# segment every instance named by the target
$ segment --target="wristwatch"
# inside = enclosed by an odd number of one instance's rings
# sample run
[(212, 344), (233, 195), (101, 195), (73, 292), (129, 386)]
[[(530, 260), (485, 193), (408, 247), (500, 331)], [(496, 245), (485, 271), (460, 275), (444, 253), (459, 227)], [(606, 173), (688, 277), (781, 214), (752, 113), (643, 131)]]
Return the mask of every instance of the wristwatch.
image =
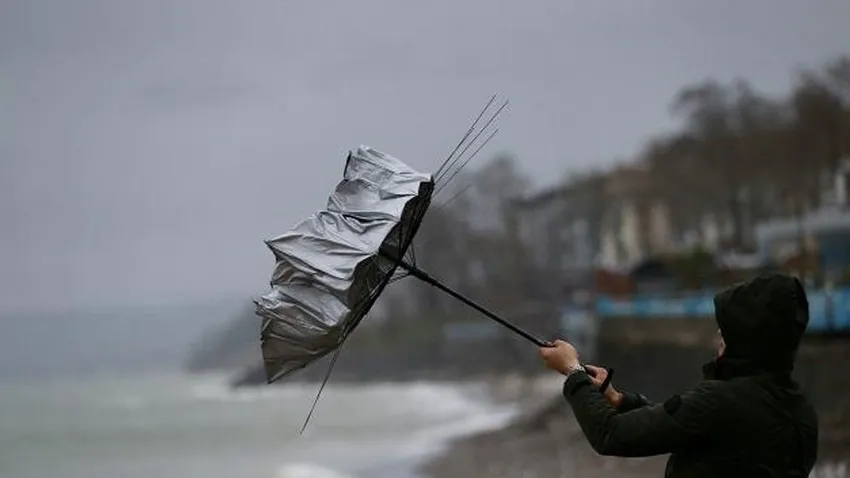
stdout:
[(573, 364), (569, 365), (567, 369), (567, 373), (564, 376), (569, 377), (574, 373), (578, 371), (584, 372), (586, 373), (587, 372), (585, 367), (579, 363), (580, 364)]

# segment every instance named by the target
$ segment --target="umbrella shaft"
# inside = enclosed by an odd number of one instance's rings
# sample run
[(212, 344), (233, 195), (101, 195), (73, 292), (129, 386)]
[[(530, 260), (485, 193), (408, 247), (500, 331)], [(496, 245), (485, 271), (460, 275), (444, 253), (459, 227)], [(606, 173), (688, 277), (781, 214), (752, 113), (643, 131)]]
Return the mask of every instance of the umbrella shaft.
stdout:
[(402, 260), (397, 260), (398, 266), (407, 271), (412, 276), (437, 288), (507, 328), (513, 332), (540, 347), (547, 347), (552, 345), (551, 343), (544, 341), (519, 327), (493, 313), (435, 279), (414, 265)]

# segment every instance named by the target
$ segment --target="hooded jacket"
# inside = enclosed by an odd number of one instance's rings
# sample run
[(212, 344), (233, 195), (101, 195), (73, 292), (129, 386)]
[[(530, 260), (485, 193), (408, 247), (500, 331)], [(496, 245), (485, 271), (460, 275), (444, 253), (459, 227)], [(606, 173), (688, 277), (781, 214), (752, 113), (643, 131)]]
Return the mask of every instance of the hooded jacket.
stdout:
[(704, 380), (691, 390), (671, 397), (661, 404), (653, 404), (638, 394), (626, 392), (619, 407), (614, 409), (583, 372), (572, 373), (566, 380), (563, 391), (583, 432), (594, 450), (603, 455), (627, 457), (637, 457), (670, 454), (664, 476), (672, 478), (695, 477), (807, 477), (817, 458), (817, 418), (814, 410), (791, 377), (797, 350), (808, 322), (808, 303), (804, 289), (796, 278), (780, 274), (767, 274), (718, 293), (714, 300), (716, 319), (726, 345), (723, 355), (703, 366)]

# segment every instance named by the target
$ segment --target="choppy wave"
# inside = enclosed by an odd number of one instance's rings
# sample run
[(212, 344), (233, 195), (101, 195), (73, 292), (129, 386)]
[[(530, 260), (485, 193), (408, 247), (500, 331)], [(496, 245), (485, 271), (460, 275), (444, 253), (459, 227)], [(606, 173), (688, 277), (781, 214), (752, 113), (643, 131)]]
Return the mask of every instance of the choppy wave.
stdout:
[(812, 471), (809, 476), (809, 478), (850, 478), (850, 464), (843, 462), (837, 463), (826, 463), (817, 465)]
[(351, 475), (343, 474), (333, 470), (316, 465), (307, 463), (300, 463), (283, 466), (277, 473), (276, 478), (353, 478)]
[[(226, 375), (181, 376), (176, 374), (112, 378), (103, 380), (6, 387), (0, 395), (0, 415), (5, 416), (0, 435), (0, 460), (12, 476), (56, 476), (60, 469), (62, 478), (95, 478), (115, 476), (130, 478), (161, 476), (166, 463), (172, 476), (213, 478), (235, 476), (242, 478), (402, 478), (409, 463), (438, 450), (453, 437), (501, 425), (516, 414), (512, 407), (496, 407), (482, 400), (483, 387), (428, 383), (349, 385), (327, 385), (307, 432), (302, 437), (298, 433), (319, 388), (314, 384), (296, 384), (231, 390)], [(402, 471), (387, 474), (388, 466)]]
[[(409, 428), (404, 425), (405, 420), (394, 420), (398, 427), (392, 435), (374, 434), (372, 440), (365, 439), (375, 458), (374, 463), (384, 461), (383, 465), (356, 466), (346, 474), (311, 461), (284, 465), (279, 471), (278, 478), (371, 478), (377, 474), (385, 477), (385, 472), (377, 472), (385, 467), (390, 459), (396, 462), (413, 464), (418, 460), (439, 452), (454, 438), (504, 425), (518, 414), (518, 409), (514, 407), (498, 407), (471, 398), (470, 390), (453, 386), (423, 382), (424, 383), (371, 385), (367, 387), (345, 387), (345, 396), (358, 396), (365, 401), (372, 401), (383, 395), (407, 403), (407, 411), (415, 409), (422, 419), (418, 426)], [(388, 418), (405, 410), (385, 410)]]

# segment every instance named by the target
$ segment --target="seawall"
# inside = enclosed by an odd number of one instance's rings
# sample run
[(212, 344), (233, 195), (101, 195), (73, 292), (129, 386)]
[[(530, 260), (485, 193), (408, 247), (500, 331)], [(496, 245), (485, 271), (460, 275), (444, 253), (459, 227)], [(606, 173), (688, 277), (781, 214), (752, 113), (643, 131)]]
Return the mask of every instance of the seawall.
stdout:
[[(712, 319), (688, 317), (676, 318), (637, 318), (619, 317), (602, 320), (599, 328), (597, 356), (600, 364), (615, 368), (615, 381), (618, 387), (639, 391), (652, 399), (660, 400), (691, 387), (701, 379), (701, 365), (712, 357), (716, 326)], [(810, 335), (805, 338), (800, 350), (794, 376), (806, 392), (818, 411), (821, 428), (821, 446), (823, 458), (839, 455), (847, 460), (850, 451), (850, 361), (850, 337), (836, 335), (831, 337)]]

